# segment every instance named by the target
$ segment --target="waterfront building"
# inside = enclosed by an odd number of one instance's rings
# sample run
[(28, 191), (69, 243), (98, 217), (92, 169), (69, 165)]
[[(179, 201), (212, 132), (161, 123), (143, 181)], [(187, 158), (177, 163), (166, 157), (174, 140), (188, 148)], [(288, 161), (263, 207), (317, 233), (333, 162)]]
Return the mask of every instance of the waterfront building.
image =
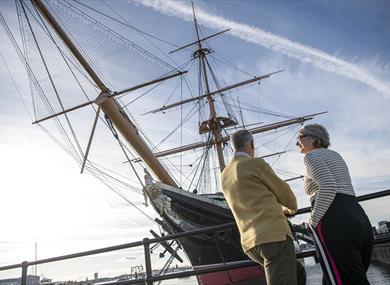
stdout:
[[(6, 279), (0, 279), (0, 285), (20, 285), (21, 283), (21, 278), (10, 278)], [(31, 275), (27, 275), (26, 284), (29, 285), (40, 285), (40, 276)]]

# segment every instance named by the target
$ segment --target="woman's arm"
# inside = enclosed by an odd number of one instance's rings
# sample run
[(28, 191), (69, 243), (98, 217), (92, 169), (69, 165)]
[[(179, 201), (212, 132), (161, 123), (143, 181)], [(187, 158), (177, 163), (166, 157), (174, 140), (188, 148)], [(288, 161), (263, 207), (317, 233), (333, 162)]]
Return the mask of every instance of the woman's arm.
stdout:
[(277, 201), (283, 206), (288, 209), (288, 212), (286, 211), (289, 215), (293, 215), (297, 210), (297, 202), (296, 197), (289, 185), (289, 184), (282, 180), (265, 161), (259, 161), (261, 162), (259, 171), (261, 179), (263, 182), (274, 195)]
[(314, 180), (319, 186), (319, 189), (315, 196), (315, 204), (311, 212), (311, 216), (309, 221), (312, 226), (316, 227), (326, 212), (333, 201), (335, 197), (336, 193), (336, 184), (335, 180), (328, 167), (328, 166), (320, 155), (314, 153), (310, 153), (305, 156), (304, 161), (306, 168), (307, 176)]

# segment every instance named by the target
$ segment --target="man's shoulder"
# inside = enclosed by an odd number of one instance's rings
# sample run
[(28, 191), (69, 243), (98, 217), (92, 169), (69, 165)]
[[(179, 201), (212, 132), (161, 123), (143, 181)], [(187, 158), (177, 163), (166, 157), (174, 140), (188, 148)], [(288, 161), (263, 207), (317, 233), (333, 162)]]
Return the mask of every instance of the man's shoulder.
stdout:
[(263, 164), (265, 163), (264, 159), (263, 159), (259, 157), (252, 157), (236, 156), (238, 157), (233, 157), (230, 162), (229, 165), (232, 164)]
[(245, 168), (261, 167), (265, 167), (268, 165), (263, 158), (257, 157), (246, 157), (241, 156), (237, 157), (233, 157), (221, 173), (221, 175), (223, 175), (230, 171), (232, 169), (238, 170), (236, 169), (238, 168), (242, 169)]
[(227, 166), (226, 164), (226, 167), (221, 171), (220, 176), (221, 177), (223, 177), (228, 172), (230, 167), (230, 162)]
[(234, 157), (231, 162), (243, 165), (253, 166), (255, 165), (259, 166), (263, 166), (267, 165), (267, 164), (263, 158), (257, 157)]
[(240, 171), (257, 172), (263, 172), (268, 166), (267, 162), (262, 158), (258, 157), (251, 157), (246, 160), (241, 162), (241, 165), (239, 165)]
[(259, 163), (266, 163), (264, 159), (260, 157), (255, 157), (252, 159)]
[(253, 158), (253, 162), (252, 160), (253, 163), (263, 167), (267, 165), (268, 165), (266, 161), (262, 158), (258, 157)]

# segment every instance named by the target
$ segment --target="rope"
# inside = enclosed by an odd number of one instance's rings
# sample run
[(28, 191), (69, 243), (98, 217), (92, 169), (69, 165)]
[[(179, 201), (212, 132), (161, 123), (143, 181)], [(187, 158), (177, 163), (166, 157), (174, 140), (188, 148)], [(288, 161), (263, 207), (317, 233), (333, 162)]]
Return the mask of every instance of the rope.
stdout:
[[(195, 178), (196, 174), (198, 171), (201, 164), (201, 160), (200, 160), (197, 166), (194, 174), (192, 179), (190, 183), (189, 189), (190, 189), (192, 185)], [(201, 157), (203, 158), (203, 156), (205, 161), (206, 158), (208, 153), (209, 147), (205, 147)], [(210, 141), (211, 139), (211, 135), (210, 133), (207, 141)], [(195, 187), (197, 187), (197, 186), (199, 182), (199, 180), (197, 184)]]
[(195, 106), (188, 112), (189, 113), (185, 116), (184, 120), (181, 120), (177, 126), (164, 138), (155, 146), (157, 147), (167, 140), (170, 137), (180, 128), (184, 125), (183, 124), (187, 122), (192, 116), (195, 112), (196, 111)]
[[(123, 152), (134, 173), (142, 186), (144, 189), (144, 185), (143, 182), (135, 169), (133, 164), (128, 156), (126, 151), (109, 117), (105, 113), (105, 118), (111, 131), (114, 137), (117, 141)], [(124, 199), (128, 202), (144, 215), (150, 220), (154, 222), (154, 219), (148, 215), (129, 200), (120, 193), (116, 193), (118, 194)]]
[[(27, 69), (30, 81), (30, 85), (35, 87), (39, 95), (46, 107), (49, 113), (54, 114), (54, 111), (47, 98), (41, 86), (38, 82), (32, 69), (26, 58), (29, 56), (26, 50), (25, 52), (26, 56), (24, 56), (11, 33), (11, 41), (16, 49), (20, 59)], [(54, 122), (63, 137), (69, 148), (73, 149), (74, 153), (77, 157), (76, 160), (81, 161), (81, 159), (77, 156), (77, 152), (72, 143), (64, 128), (60, 122), (58, 118), (55, 118)], [(21, 2), (16, 2), (17, 6), (18, 13), (18, 17), (21, 17), (20, 9), (22, 8), (23, 13), (27, 21), (28, 21), (27, 15)], [(36, 114), (35, 107), (34, 109), (34, 114)], [(29, 25), (29, 26), (31, 30), (31, 25)], [(21, 27), (21, 33), (23, 31)], [(32, 86), (30, 90), (33, 90)], [(25, 39), (25, 37), (22, 38)], [(26, 45), (23, 46), (26, 47)], [(32, 96), (33, 98), (33, 93)]]
[(105, 115), (104, 115), (107, 122), (108, 126), (112, 133), (114, 137), (118, 142), (127, 160), (127, 161), (130, 165), (139, 182), (142, 186), (143, 188), (144, 186), (143, 182), (135, 169), (133, 164), (130, 159), (124, 147), (122, 142), (119, 137), (119, 136), (114, 127), (111, 120), (106, 113)]
[[(57, 89), (48, 67), (47, 63), (44, 57), (41, 49), (31, 25), (26, 13), (23, 3), (22, 6), (21, 6), (26, 17), (27, 22), (38, 50), (38, 52), (43, 64), (53, 90), (63, 112), (65, 109)], [(75, 134), (74, 130), (66, 113), (65, 112), (64, 116), (72, 135), (78, 149), (79, 153), (79, 158), (81, 161), (81, 159), (83, 152)]]
[[(128, 27), (138, 32), (155, 48), (169, 60), (176, 66), (178, 65), (164, 52), (161, 49), (145, 36), (146, 36), (150, 37), (159, 41), (178, 48), (179, 46), (176, 45), (165, 40), (145, 32), (137, 28), (136, 28), (132, 25), (123, 17), (113, 9), (103, 0), (100, 1), (107, 6), (112, 12), (122, 19), (125, 23), (122, 23), (111, 17), (95, 10), (95, 12), (96, 12), (115, 21)], [(75, 0), (78, 4), (85, 5), (80, 3)], [(179, 69), (179, 67), (176, 68)]]
[[(218, 242), (217, 240), (216, 233), (214, 233), (214, 240), (218, 253), (221, 258), (223, 264), (224, 264), (225, 266), (226, 262), (223, 255)], [(227, 271), (229, 279), (230, 284), (233, 285), (234, 285), (234, 283), (231, 276), (229, 271)]]
[[(67, 4), (69, 9), (71, 9), (80, 15), (88, 19), (89, 21), (94, 22), (98, 26), (104, 29), (113, 35), (114, 35), (123, 40), (125, 40), (125, 39), (113, 30), (108, 27), (105, 25), (94, 20), (94, 18), (88, 15), (76, 7), (65, 0), (62, 1)], [(172, 69), (175, 69), (171, 65), (164, 61), (158, 58), (136, 44), (132, 42), (129, 42), (132, 46), (140, 51), (152, 59), (158, 62), (163, 64)], [(89, 9), (94, 11), (95, 12), (116, 22), (134, 29), (138, 31), (138, 32), (142, 32), (141, 30), (134, 28), (129, 24), (124, 23), (119, 21), (118, 20), (100, 12), (98, 10), (91, 8), (86, 5), (79, 2), (75, 0), (76, 3)], [(145, 34), (147, 33), (142, 33)]]
[[(125, 21), (123, 22), (122, 22), (108, 15), (82, 3), (76, 0), (72, 0), (82, 6), (86, 7), (86, 8), (91, 10), (116, 22), (132, 29), (142, 34), (162, 42), (175, 47), (179, 48), (179, 46), (175, 44), (169, 42), (165, 40), (141, 30), (132, 25), (118, 13), (108, 5), (105, 1), (101, 0), (101, 2), (105, 5), (114, 13), (123, 20)], [(65, 0), (64, 0), (64, 1), (68, 2)]]
[[(1, 51), (0, 52), (0, 56), (4, 65), (5, 66), (8, 73), (11, 79), (13, 85), (21, 101), (29, 116), (31, 121), (33, 120), (32, 116), (27, 107), (27, 105), (25, 101), (22, 96), (20, 91), (16, 84), (15, 80), (8, 66), (8, 65), (5, 60)], [(2, 19), (2, 16), (0, 12), (0, 16)]]
[(251, 77), (254, 77), (255, 75), (249, 73), (233, 65), (228, 63), (221, 59), (218, 59), (216, 55), (215, 57), (213, 57), (215, 60), (220, 62), (230, 67), (232, 67), (232, 68), (237, 70), (238, 71), (242, 72), (242, 73), (247, 75)]
[[(181, 245), (178, 245), (175, 250), (168, 259), (164, 266), (163, 267), (158, 274), (159, 275), (166, 274), (169, 269), (174, 259), (174, 254), (176, 254), (181, 247), (179, 246)], [(160, 280), (157, 284), (157, 285), (162, 284), (160, 283), (164, 280)]]
[[(234, 119), (235, 120), (237, 121), (236, 116), (234, 113), (234, 111), (229, 103), (225, 98), (222, 93), (219, 94), (221, 95), (220, 97), (227, 111), (228, 115), (232, 116)], [(205, 58), (205, 60), (209, 69), (213, 79), (216, 85), (217, 89), (221, 89), (221, 87), (214, 72), (211, 67), (209, 62), (207, 58)]]
[[(288, 143), (282, 151), (286, 151), (286, 150), (291, 144), (296, 137), (298, 132), (298, 128), (297, 130), (298, 127), (294, 127), (296, 128), (296, 130), (291, 138)], [(272, 166), (280, 159), (281, 155), (278, 155), (276, 159), (273, 162), (271, 166)]]

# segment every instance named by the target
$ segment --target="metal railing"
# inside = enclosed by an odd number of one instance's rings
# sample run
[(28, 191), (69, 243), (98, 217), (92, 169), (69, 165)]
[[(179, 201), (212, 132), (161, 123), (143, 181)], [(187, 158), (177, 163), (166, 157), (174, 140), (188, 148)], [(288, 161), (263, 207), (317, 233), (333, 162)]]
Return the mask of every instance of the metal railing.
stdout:
[[(145, 268), (145, 278), (140, 278), (136, 279), (112, 282), (106, 282), (105, 285), (119, 285), (142, 284), (151, 285), (155, 282), (171, 279), (186, 277), (228, 270), (242, 268), (257, 265), (254, 261), (248, 260), (238, 261), (215, 265), (199, 269), (161, 275), (153, 275), (150, 253), (150, 245), (156, 243), (184, 238), (201, 234), (215, 232), (236, 227), (236, 223), (233, 222), (224, 224), (200, 229), (186, 232), (169, 235), (150, 239), (145, 237), (144, 240), (113, 246), (65, 255), (44, 259), (33, 261), (24, 261), (21, 263), (0, 267), (0, 271), (22, 268), (21, 279), (21, 285), (27, 285), (27, 275), (28, 267), (36, 265), (71, 259), (109, 252), (141, 246), (144, 246)], [(357, 197), (357, 201), (364, 201), (390, 195), (390, 189)], [(297, 253), (297, 258), (303, 258), (313, 256), (316, 254), (315, 250), (309, 250)], [(375, 241), (376, 244), (390, 242), (390, 238), (383, 238)], [(309, 211), (307, 207), (298, 210), (297, 215), (306, 213)]]

